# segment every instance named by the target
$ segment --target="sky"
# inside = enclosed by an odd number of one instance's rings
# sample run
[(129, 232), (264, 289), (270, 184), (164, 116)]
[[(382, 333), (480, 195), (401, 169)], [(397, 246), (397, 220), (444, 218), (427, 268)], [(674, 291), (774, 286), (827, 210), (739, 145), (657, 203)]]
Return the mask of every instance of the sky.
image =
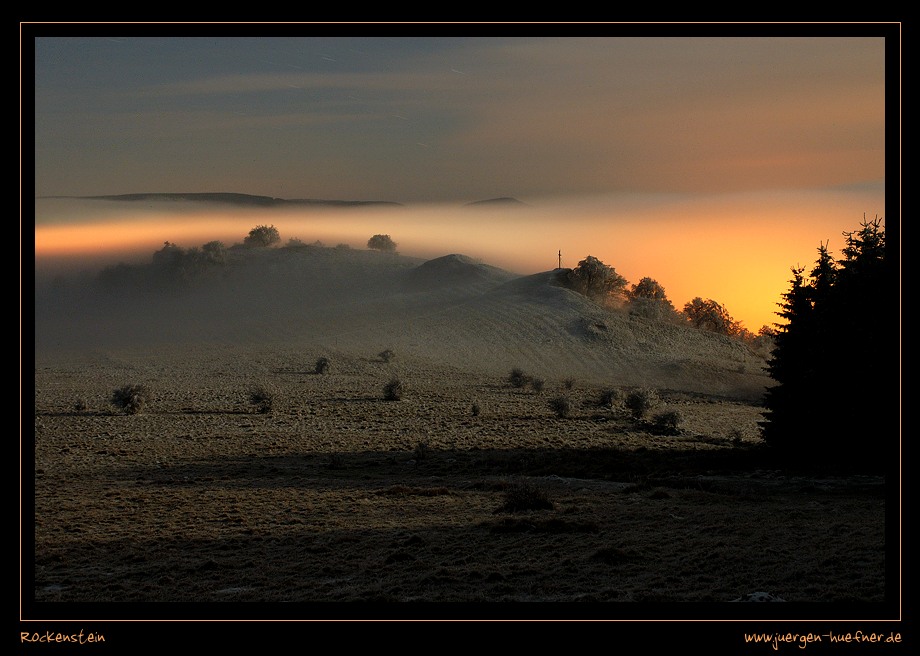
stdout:
[[(659, 280), (677, 307), (697, 296), (717, 300), (752, 331), (773, 321), (793, 265), (812, 265), (822, 242), (838, 254), (844, 231), (855, 230), (862, 218), (884, 217), (889, 184), (890, 144), (890, 77), (886, 77), (885, 29), (739, 32), (608, 29), (572, 30), (419, 27), (358, 29), (303, 26), (303, 30), (174, 30), (113, 26), (25, 31), (24, 58), (23, 97), (30, 100), (34, 81), (34, 171), (36, 268), (42, 258), (86, 259), (149, 254), (166, 240), (188, 247), (216, 239), (239, 241), (256, 224), (273, 223), (286, 238), (363, 246), (370, 234), (391, 233), (403, 254), (427, 258), (458, 251), (525, 275), (554, 268), (562, 251), (563, 266), (574, 266), (588, 254), (599, 258), (633, 283), (646, 276)], [(288, 198), (389, 201), (403, 204), (396, 211), (256, 214), (223, 208), (167, 208), (45, 198), (150, 192), (232, 192)], [(511, 196), (527, 205), (510, 211), (463, 207), (470, 201)], [(33, 131), (24, 123), (22, 149), (27, 156)]]

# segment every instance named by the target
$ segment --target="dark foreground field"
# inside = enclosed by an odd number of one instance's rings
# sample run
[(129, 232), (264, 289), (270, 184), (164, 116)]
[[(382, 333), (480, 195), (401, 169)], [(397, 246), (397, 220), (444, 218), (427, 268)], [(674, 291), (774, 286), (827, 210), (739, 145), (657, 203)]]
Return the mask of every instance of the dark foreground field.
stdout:
[[(789, 602), (851, 604), (870, 609), (890, 598), (886, 564), (886, 490), (883, 476), (781, 470), (764, 458), (756, 425), (761, 409), (754, 402), (658, 388), (655, 412), (679, 411), (682, 423), (674, 435), (633, 417), (622, 404), (626, 387), (610, 407), (597, 403), (605, 387), (577, 381), (546, 380), (542, 391), (422, 361), (389, 362), (341, 355), (326, 375), (266, 357), (262, 380), (275, 392), (272, 412), (258, 413), (245, 394), (254, 377), (234, 360), (153, 365), (141, 358), (40, 366), (36, 369), (34, 581), (34, 602), (49, 602), (460, 602), (477, 605), (492, 602), (583, 602), (584, 613), (598, 614), (595, 602), (631, 602), (603, 606), (605, 618), (655, 613), (656, 604), (671, 602), (730, 602), (759, 591)], [(133, 378), (146, 382), (154, 398), (138, 415), (124, 415), (108, 402), (113, 388)], [(396, 374), (406, 383), (401, 401), (383, 400), (383, 386)], [(563, 394), (572, 402), (569, 416), (557, 417), (548, 401)], [(358, 611), (351, 605), (327, 605), (322, 613), (346, 618)], [(720, 607), (727, 616), (738, 611), (734, 604)]]

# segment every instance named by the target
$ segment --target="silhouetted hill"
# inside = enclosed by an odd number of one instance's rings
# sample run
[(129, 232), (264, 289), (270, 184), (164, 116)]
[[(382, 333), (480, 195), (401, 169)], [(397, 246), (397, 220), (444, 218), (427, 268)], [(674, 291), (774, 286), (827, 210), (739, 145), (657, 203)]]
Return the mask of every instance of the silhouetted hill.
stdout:
[(218, 203), (245, 206), (272, 207), (279, 206), (355, 207), (360, 206), (401, 206), (400, 203), (385, 201), (362, 201), (318, 199), (285, 199), (265, 196), (235, 193), (136, 193), (128, 194), (85, 196), (53, 196), (44, 198), (74, 198), (86, 200), (102, 200), (132, 202), (177, 202), (184, 201)]
[(527, 204), (512, 197), (499, 197), (495, 198), (475, 201), (466, 204), (467, 207), (496, 206), (515, 206), (526, 207)]

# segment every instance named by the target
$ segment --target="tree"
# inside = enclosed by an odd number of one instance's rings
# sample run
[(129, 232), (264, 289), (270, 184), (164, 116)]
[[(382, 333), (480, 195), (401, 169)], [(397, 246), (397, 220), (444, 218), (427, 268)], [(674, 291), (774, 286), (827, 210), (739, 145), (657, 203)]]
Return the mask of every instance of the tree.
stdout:
[(268, 247), (280, 241), (280, 235), (278, 230), (273, 226), (259, 225), (252, 229), (244, 239), (244, 245), (252, 247)]
[(630, 299), (643, 298), (660, 301), (667, 301), (667, 297), (664, 288), (656, 281), (649, 277), (643, 277), (638, 283), (633, 285), (627, 295)]
[(175, 268), (180, 265), (185, 255), (185, 251), (179, 246), (166, 240), (163, 247), (153, 253), (152, 260), (154, 266), (158, 268), (165, 269)]
[(626, 292), (630, 313), (650, 319), (660, 320), (676, 317), (676, 312), (671, 301), (667, 298), (665, 290), (658, 282), (649, 277), (644, 277), (636, 284), (632, 285), (631, 289)]
[(202, 245), (201, 250), (202, 256), (205, 262), (209, 264), (224, 264), (226, 261), (226, 246), (220, 241), (211, 241)]
[(690, 324), (697, 328), (729, 336), (738, 333), (739, 325), (731, 316), (723, 305), (711, 299), (704, 299), (698, 296), (684, 305), (683, 312)]
[(564, 279), (567, 285), (575, 291), (603, 304), (620, 301), (624, 298), (627, 282), (625, 278), (616, 272), (614, 268), (604, 263), (598, 258), (589, 255), (574, 268), (564, 274)]
[(378, 250), (384, 252), (395, 252), (397, 245), (388, 234), (375, 234), (368, 240), (367, 245), (369, 249)]
[(844, 233), (843, 259), (834, 261), (823, 243), (819, 248), (817, 262), (806, 279), (804, 267), (794, 267), (789, 291), (783, 295), (778, 314), (785, 322), (777, 325), (768, 372), (776, 382), (764, 395), (765, 413), (761, 426), (766, 443), (778, 453), (812, 462), (846, 462), (863, 467), (878, 468), (887, 460), (896, 462), (900, 395), (899, 364), (899, 300), (892, 292), (884, 229), (880, 219), (864, 220), (859, 230)]

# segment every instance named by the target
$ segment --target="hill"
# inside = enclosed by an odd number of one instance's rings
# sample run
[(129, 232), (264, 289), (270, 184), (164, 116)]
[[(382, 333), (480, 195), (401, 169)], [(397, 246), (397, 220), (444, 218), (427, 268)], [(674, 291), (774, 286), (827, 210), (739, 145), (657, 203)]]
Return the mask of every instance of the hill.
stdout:
[(739, 342), (723, 336), (604, 309), (584, 297), (557, 284), (555, 271), (522, 277), (457, 253), (429, 260), (364, 250), (311, 247), (231, 250), (226, 263), (189, 276), (153, 267), (115, 267), (90, 284), (62, 283), (40, 293), (36, 301), (36, 352), (67, 350), (211, 346), (309, 349), (374, 354), (387, 347), (409, 357), (496, 375), (518, 366), (547, 376), (575, 376), (598, 381), (616, 379), (623, 384), (648, 385), (757, 398), (767, 383), (763, 358)]
[(470, 202), (465, 205), (468, 207), (497, 206), (513, 206), (526, 207), (527, 204), (519, 200), (512, 197), (496, 197), (498, 198), (487, 199)]
[(274, 207), (306, 206), (327, 207), (401, 206), (400, 203), (385, 201), (368, 201), (313, 199), (286, 199), (266, 196), (237, 193), (141, 193), (68, 197), (47, 197), (51, 198), (76, 198), (86, 200), (100, 200), (126, 202), (194, 202), (228, 204), (239, 206)]

